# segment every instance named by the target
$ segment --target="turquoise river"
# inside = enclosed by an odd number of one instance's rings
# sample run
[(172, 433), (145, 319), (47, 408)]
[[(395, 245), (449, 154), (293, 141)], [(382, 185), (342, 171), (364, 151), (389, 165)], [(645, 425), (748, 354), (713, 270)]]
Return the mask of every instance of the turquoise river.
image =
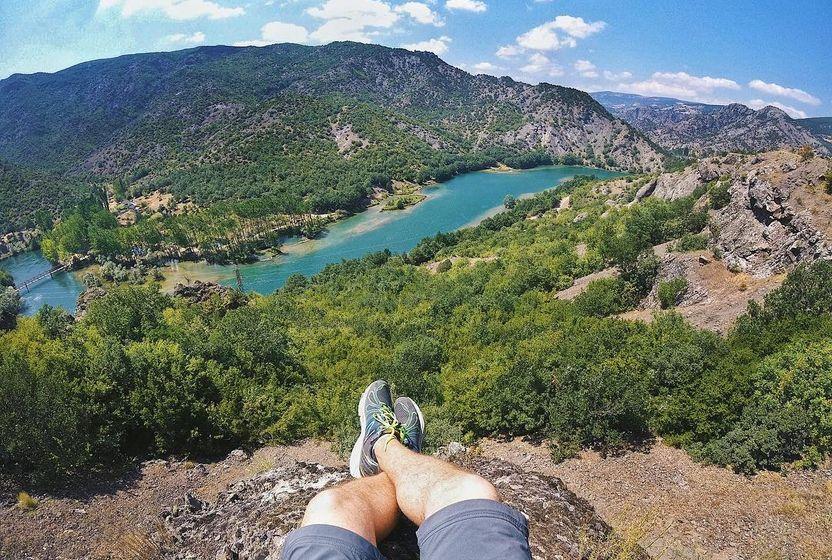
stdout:
[[(423, 238), (475, 224), (500, 210), (505, 196), (523, 197), (555, 187), (561, 182), (579, 174), (590, 175), (606, 178), (617, 174), (602, 170), (583, 167), (548, 166), (522, 171), (484, 171), (465, 174), (438, 185), (424, 189), (427, 199), (415, 206), (399, 211), (381, 212), (378, 206), (330, 225), (326, 235), (314, 240), (289, 239), (281, 248), (281, 253), (240, 267), (245, 289), (263, 294), (270, 293), (281, 287), (289, 276), (296, 273), (310, 276), (320, 271), (327, 265), (385, 249), (398, 253), (410, 250)], [(76, 272), (57, 276), (42, 282), (22, 294), (26, 303), (26, 313), (32, 314), (44, 303), (74, 311), (76, 299), (82, 290), (80, 274)], [(235, 281), (234, 266), (182, 262), (172, 264), (162, 269), (166, 277), (163, 287), (169, 291), (175, 283), (198, 280), (217, 282), (230, 285)], [(37, 253), (29, 252), (1, 261), (0, 268), (6, 269), (18, 282), (50, 269), (50, 264)]]

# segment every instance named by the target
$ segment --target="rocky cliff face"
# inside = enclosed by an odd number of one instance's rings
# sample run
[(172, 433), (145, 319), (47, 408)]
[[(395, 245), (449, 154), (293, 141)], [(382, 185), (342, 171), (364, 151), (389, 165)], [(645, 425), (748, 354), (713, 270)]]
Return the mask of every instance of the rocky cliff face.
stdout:
[(830, 154), (827, 143), (779, 109), (769, 106), (756, 111), (740, 104), (721, 105), (710, 105), (665, 98), (649, 98), (633, 95), (602, 92), (594, 95), (613, 115), (626, 121), (645, 134), (652, 140), (666, 149), (688, 151), (691, 155), (700, 156), (722, 152), (755, 152), (798, 147), (807, 145), (824, 154)]
[[(731, 202), (717, 210), (711, 210), (709, 234), (713, 245), (730, 271), (747, 273), (760, 278), (787, 272), (800, 263), (832, 258), (832, 209), (832, 196), (827, 191), (827, 177), (832, 165), (829, 159), (815, 156), (807, 158), (789, 151), (775, 151), (754, 156), (736, 155), (709, 158), (680, 172), (662, 174), (639, 191), (637, 198), (649, 196), (673, 199), (693, 194), (698, 188), (712, 186), (717, 182), (728, 186)], [(706, 194), (701, 203), (707, 203)]]
[[(168, 557), (177, 559), (244, 560), (278, 560), (286, 534), (299, 525), (307, 502), (320, 490), (348, 479), (346, 470), (324, 467), (317, 464), (299, 462), (267, 471), (232, 485), (212, 503), (206, 503), (189, 494), (177, 505), (167, 510), (164, 517), (173, 542), (168, 545)], [(507, 463), (462, 454), (453, 459), (465, 467), (472, 469), (493, 482), (507, 503), (523, 512), (530, 519), (530, 540), (533, 556), (540, 559), (625, 558), (640, 560), (649, 558), (641, 549), (616, 538), (606, 523), (599, 518), (588, 504), (569, 491), (559, 479), (523, 471)], [(403, 523), (380, 547), (389, 560), (419, 559), (413, 525)]]

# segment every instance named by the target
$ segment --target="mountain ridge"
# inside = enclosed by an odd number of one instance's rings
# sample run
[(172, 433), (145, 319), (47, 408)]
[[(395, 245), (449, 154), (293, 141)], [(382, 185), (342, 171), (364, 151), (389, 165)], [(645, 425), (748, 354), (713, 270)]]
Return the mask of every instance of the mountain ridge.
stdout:
[(793, 119), (779, 108), (769, 105), (757, 110), (738, 103), (723, 105), (700, 103), (665, 97), (649, 97), (617, 92), (603, 91), (590, 94), (614, 115), (626, 121), (647, 135), (658, 144), (668, 149), (682, 151), (698, 157), (720, 152), (755, 152), (786, 148), (797, 148), (807, 145), (825, 155), (830, 154), (830, 145), (824, 138), (798, 120)]

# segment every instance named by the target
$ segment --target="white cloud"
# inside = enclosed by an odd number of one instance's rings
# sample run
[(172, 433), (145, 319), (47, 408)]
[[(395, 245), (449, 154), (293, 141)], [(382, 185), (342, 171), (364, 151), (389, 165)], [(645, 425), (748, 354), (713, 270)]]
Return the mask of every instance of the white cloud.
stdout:
[(583, 77), (588, 78), (597, 78), (599, 74), (595, 65), (591, 62), (587, 60), (581, 59), (576, 61), (573, 65), (574, 69)]
[(758, 79), (748, 83), (749, 87), (761, 92), (780, 97), (790, 98), (810, 105), (817, 106), (821, 104), (821, 100), (813, 95), (801, 89), (785, 87), (775, 83), (768, 83)]
[(361, 42), (371, 42), (371, 36), (377, 33), (366, 28), (391, 28), (400, 18), (399, 14), (394, 11), (388, 3), (377, 0), (329, 0), (322, 5), (306, 9), (306, 13), (315, 18), (327, 21), (309, 35), (313, 40), (324, 43), (333, 41), (346, 40)]
[(485, 12), (487, 9), (487, 5), (482, 0), (447, 0), (445, 4), (446, 9), (451, 10), (461, 10), (475, 12)]
[(190, 20), (205, 17), (216, 20), (239, 16), (246, 13), (243, 7), (227, 7), (209, 0), (100, 0), (98, 8), (99, 13), (115, 8), (120, 8), (120, 15), (125, 18), (148, 12), (160, 12), (167, 17), (174, 20)]
[(578, 39), (583, 39), (599, 32), (606, 27), (606, 23), (602, 21), (592, 22), (587, 22), (581, 18), (565, 15), (559, 15), (553, 20), (536, 27), (517, 37), (517, 45), (527, 49), (545, 51), (557, 50), (566, 47), (576, 47)]
[(546, 74), (553, 77), (562, 76), (564, 72), (562, 67), (557, 64), (552, 62), (549, 58), (541, 53), (533, 53), (529, 58), (527, 64), (520, 68), (520, 71), (526, 74), (535, 75)]
[(444, 26), (445, 23), (439, 14), (432, 10), (427, 4), (420, 2), (407, 2), (401, 5), (395, 7), (396, 13), (403, 13), (407, 14), (417, 22), (422, 24), (433, 25), (439, 27)]
[(449, 47), (449, 43), (453, 40), (449, 37), (443, 36), (441, 37), (403, 45), (407, 49), (415, 51), (428, 51), (440, 56), (447, 52)]
[(628, 71), (625, 71), (617, 73), (608, 70), (604, 70), (603, 75), (606, 80), (613, 81), (617, 81), (628, 80), (632, 78), (632, 73)]
[(804, 111), (778, 102), (770, 101), (765, 101), (761, 99), (753, 99), (745, 104), (752, 109), (758, 110), (770, 105), (781, 109), (793, 118), (806, 118), (808, 114)]
[(553, 22), (554, 28), (562, 30), (572, 37), (583, 39), (601, 31), (608, 25), (602, 21), (593, 22), (591, 23), (587, 22), (580, 17), (575, 17), (567, 15), (558, 15)]
[(505, 70), (501, 67), (489, 62), (480, 62), (473, 65), (472, 68), (476, 73), (480, 73), (494, 75), (498, 75)]
[(641, 81), (620, 83), (616, 86), (618, 90), (642, 95), (671, 97), (685, 100), (709, 103), (724, 103), (725, 101), (714, 96), (715, 90), (741, 90), (740, 85), (733, 80), (725, 78), (715, 78), (708, 76), (699, 77), (683, 72), (670, 73), (664, 72), (654, 72), (650, 79)]
[(500, 47), (496, 52), (496, 56), (506, 59), (513, 58), (522, 54), (526, 51), (522, 48), (516, 45), (506, 45)]
[(548, 51), (553, 50), (557, 50), (564, 47), (575, 47), (577, 43), (575, 39), (568, 36), (564, 38), (557, 34), (552, 26), (548, 24), (540, 25), (517, 37), (517, 42), (519, 46), (527, 49)]
[(265, 46), (270, 44), (290, 42), (304, 44), (309, 42), (309, 31), (304, 27), (296, 24), (274, 21), (265, 24), (261, 29), (261, 39), (257, 39), (253, 40), (234, 43), (234, 46)]
[(190, 35), (179, 33), (166, 36), (163, 40), (167, 43), (184, 45), (185, 44), (201, 44), (205, 42), (206, 36), (203, 32), (196, 32)]
[(708, 76), (700, 77), (691, 75), (685, 72), (667, 73), (657, 72), (653, 74), (653, 78), (669, 83), (677, 84), (684, 87), (688, 87), (700, 91), (710, 92), (718, 88), (737, 90), (742, 89), (736, 81), (725, 78), (715, 78)]

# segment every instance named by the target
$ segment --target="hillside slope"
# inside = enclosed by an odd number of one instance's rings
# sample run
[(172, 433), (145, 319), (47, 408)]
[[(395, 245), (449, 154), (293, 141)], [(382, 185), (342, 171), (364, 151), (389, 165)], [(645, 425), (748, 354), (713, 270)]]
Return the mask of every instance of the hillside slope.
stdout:
[(390, 178), (417, 181), (446, 178), (458, 172), (506, 161), (523, 166), (546, 160), (541, 155), (621, 169), (658, 169), (664, 157), (645, 137), (611, 115), (587, 94), (573, 89), (545, 84), (533, 86), (507, 79), (471, 75), (447, 64), (433, 54), (354, 43), (334, 43), (320, 47), (280, 44), (261, 48), (203, 47), (175, 52), (140, 54), (84, 63), (54, 74), (14, 75), (0, 82), (0, 155), (13, 163), (47, 169), (96, 181), (119, 181), (131, 194), (160, 188), (204, 203), (269, 195), (308, 201), (314, 209), (325, 210), (358, 206), (373, 186), (385, 186)]
[(630, 123), (664, 148), (683, 151), (698, 156), (722, 152), (754, 152), (810, 145), (822, 154), (829, 154), (829, 146), (799, 121), (795, 121), (780, 109), (770, 106), (755, 111), (741, 104), (713, 105), (660, 97), (649, 97), (611, 92), (598, 92), (591, 95), (614, 115)]
[(78, 178), (63, 178), (54, 173), (37, 171), (13, 165), (0, 159), (0, 236), (11, 231), (48, 227), (51, 222), (51, 217), (55, 215), (64, 207), (89, 195), (89, 190)]
[(817, 136), (824, 140), (828, 145), (828, 147), (832, 147), (832, 117), (815, 117), (813, 118), (800, 119), (796, 121), (802, 126), (810, 131)]

